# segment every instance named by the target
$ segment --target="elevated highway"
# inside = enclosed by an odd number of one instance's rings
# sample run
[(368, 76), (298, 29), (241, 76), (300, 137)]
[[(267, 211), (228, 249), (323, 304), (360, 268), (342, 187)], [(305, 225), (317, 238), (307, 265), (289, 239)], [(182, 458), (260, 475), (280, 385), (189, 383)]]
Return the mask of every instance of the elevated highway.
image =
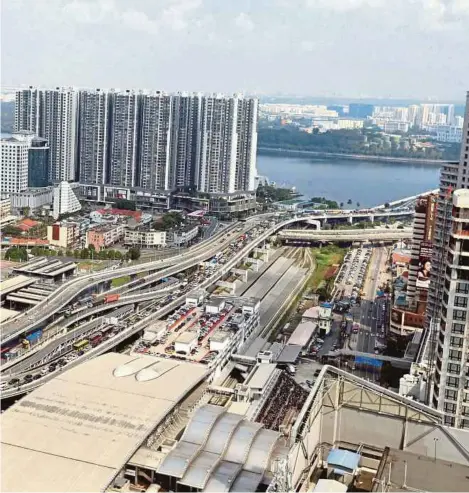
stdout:
[[(29, 330), (44, 326), (46, 322), (50, 320), (52, 316), (79, 296), (83, 292), (97, 287), (116, 278), (129, 275), (133, 276), (143, 272), (159, 271), (155, 274), (151, 274), (150, 280), (144, 280), (144, 285), (175, 274), (194, 266), (208, 259), (224, 248), (233, 240), (230, 235), (224, 240), (220, 239), (241, 226), (241, 232), (245, 232), (253, 228), (257, 222), (261, 222), (272, 216), (270, 213), (257, 216), (243, 223), (236, 223), (224, 229), (213, 237), (189, 249), (181, 255), (177, 255), (168, 259), (162, 259), (82, 276), (71, 280), (63, 284), (60, 288), (23, 315), (12, 321), (3, 324), (0, 336), (0, 341), (3, 345)], [(269, 234), (260, 236), (253, 248), (280, 229), (302, 220), (313, 220), (343, 217), (364, 217), (370, 213), (349, 212), (344, 210), (344, 214), (316, 214), (294, 217), (279, 223), (272, 227)], [(112, 292), (123, 291), (117, 288)], [(383, 214), (393, 214), (391, 211)], [(383, 240), (388, 238), (377, 238)], [(135, 286), (138, 281), (134, 281)]]
[(365, 229), (343, 230), (302, 230), (286, 229), (278, 232), (278, 237), (282, 239), (296, 241), (327, 241), (331, 242), (338, 241), (390, 241), (408, 239), (412, 237), (412, 228), (405, 229)]
[[(232, 241), (231, 237), (225, 240), (219, 240), (241, 224), (235, 223), (210, 239), (202, 243), (182, 254), (171, 258), (147, 262), (109, 271), (98, 272), (73, 279), (63, 284), (60, 288), (23, 315), (10, 322), (2, 324), (0, 342), (3, 344), (14, 339), (26, 331), (43, 326), (52, 316), (75, 299), (82, 293), (105, 282), (109, 282), (116, 278), (128, 275), (132, 276), (142, 272), (160, 271), (155, 281), (168, 277), (206, 260), (225, 247)], [(254, 227), (254, 223), (243, 225), (243, 232)], [(176, 264), (178, 267), (170, 267)]]
[[(192, 290), (178, 297), (159, 310), (148, 316), (142, 320), (128, 327), (120, 333), (87, 352), (83, 355), (67, 365), (67, 369), (74, 367), (86, 360), (106, 352), (140, 331), (150, 324), (154, 320), (158, 320), (177, 308), (185, 302), (185, 298), (190, 294), (209, 287), (227, 273), (239, 262), (254, 248), (261, 242), (267, 239), (275, 230), (275, 228), (271, 228), (257, 238), (253, 240), (241, 250), (230, 260), (219, 269), (209, 278)], [(19, 387), (3, 390), (2, 395), (2, 399), (18, 396), (27, 393), (40, 386), (55, 376), (55, 372), (36, 381), (18, 386)], [(34, 355), (34, 359), (47, 357), (48, 351), (48, 346), (41, 353)], [(96, 325), (92, 326), (93, 320), (79, 329), (85, 330), (95, 329)], [(25, 361), (21, 363), (23, 369), (27, 365), (29, 365), (29, 361)], [(9, 370), (15, 371), (14, 367)]]

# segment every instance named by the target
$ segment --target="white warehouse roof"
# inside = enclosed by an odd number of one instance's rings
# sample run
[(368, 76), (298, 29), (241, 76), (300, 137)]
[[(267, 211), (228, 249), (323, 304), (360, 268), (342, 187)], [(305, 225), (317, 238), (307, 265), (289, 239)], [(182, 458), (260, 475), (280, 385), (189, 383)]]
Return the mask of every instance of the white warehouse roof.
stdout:
[[(166, 360), (145, 356), (136, 357), (110, 352), (63, 373), (23, 398), (2, 414), (1, 437), (1, 491), (53, 491), (58, 492), (81, 491), (103, 491), (150, 433), (172, 408), (196, 385), (206, 376), (206, 368), (202, 365)], [(18, 467), (20, 463), (23, 474)]]

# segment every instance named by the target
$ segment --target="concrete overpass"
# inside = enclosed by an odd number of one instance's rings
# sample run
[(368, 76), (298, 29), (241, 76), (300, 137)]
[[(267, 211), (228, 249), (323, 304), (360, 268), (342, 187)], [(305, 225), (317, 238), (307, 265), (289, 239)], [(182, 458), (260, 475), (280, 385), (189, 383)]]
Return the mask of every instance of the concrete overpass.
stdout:
[[(179, 296), (164, 307), (136, 323), (126, 328), (114, 337), (93, 348), (67, 365), (67, 369), (73, 368), (84, 361), (104, 353), (111, 349), (146, 327), (154, 320), (158, 320), (177, 308), (184, 303), (187, 296), (200, 290), (206, 289), (227, 273), (251, 251), (255, 247), (271, 235), (274, 228), (270, 228), (261, 236), (253, 240), (241, 250), (229, 261), (221, 267), (209, 278), (192, 290)], [(2, 391), (2, 399), (18, 396), (27, 393), (40, 386), (54, 377), (56, 373), (46, 375), (38, 380)], [(46, 358), (50, 351), (48, 345), (33, 356), (33, 361), (37, 363), (40, 360)], [(81, 335), (96, 328), (96, 319), (84, 325), (78, 329)], [(51, 343), (50, 349), (58, 349), (64, 341), (58, 340)], [(20, 363), (23, 369), (32, 366), (27, 359)], [(15, 371), (14, 365), (7, 370), (7, 374), (13, 375)], [(67, 335), (68, 338), (75, 337), (75, 333), (71, 332)]]
[(340, 349), (335, 351), (330, 351), (326, 356), (330, 358), (340, 357), (341, 356), (366, 358), (380, 361), (385, 362), (389, 362), (393, 366), (406, 369), (411, 367), (412, 361), (390, 356), (383, 355), (381, 354), (367, 353), (345, 349)]
[(343, 230), (301, 230), (287, 229), (277, 232), (280, 239), (296, 241), (326, 241), (330, 242), (367, 241), (390, 241), (408, 239), (412, 237), (412, 228), (405, 229), (365, 229)]
[[(63, 284), (47, 298), (40, 302), (33, 308), (14, 320), (3, 324), (1, 329), (0, 342), (4, 344), (9, 341), (29, 330), (43, 326), (52, 316), (74, 300), (82, 293), (103, 283), (112, 281), (112, 279), (128, 275), (132, 276), (142, 272), (159, 271), (160, 274), (156, 280), (171, 276), (195, 265), (211, 257), (221, 249), (225, 248), (232, 240), (231, 236), (220, 242), (221, 239), (242, 223), (235, 223), (210, 239), (199, 244), (180, 255), (167, 259), (162, 259), (106, 271), (99, 272), (78, 277)], [(254, 227), (254, 223), (243, 225), (243, 232)]]
[[(388, 203), (390, 208), (399, 209), (399, 207), (408, 203), (414, 202), (416, 200), (420, 197), (424, 197), (430, 195), (439, 193), (439, 189), (434, 189), (436, 190), (431, 190), (420, 194), (408, 197), (391, 202)], [(382, 204), (371, 208), (375, 210), (384, 209), (385, 209), (385, 204)]]
[[(166, 259), (162, 259), (120, 268), (81, 276), (64, 283), (60, 288), (23, 315), (12, 321), (3, 324), (0, 337), (0, 341), (3, 345), (29, 330), (42, 327), (51, 319), (53, 315), (77, 298), (81, 293), (99, 286), (116, 278), (128, 275), (132, 276), (142, 272), (159, 272), (151, 277), (151, 282), (170, 276), (194, 266), (210, 258), (219, 251), (227, 247), (233, 240), (232, 236), (225, 237), (239, 227), (245, 232), (253, 228), (257, 222), (265, 220), (271, 214), (262, 214), (243, 223), (236, 223), (224, 229), (213, 237), (189, 249), (182, 254)], [(301, 220), (311, 220), (345, 217), (363, 217), (370, 213), (345, 211), (338, 214), (324, 213), (320, 215), (314, 214), (291, 218), (277, 224), (255, 240), (252, 249), (280, 229)], [(382, 241), (388, 238), (378, 238)], [(384, 214), (392, 214), (392, 211)]]

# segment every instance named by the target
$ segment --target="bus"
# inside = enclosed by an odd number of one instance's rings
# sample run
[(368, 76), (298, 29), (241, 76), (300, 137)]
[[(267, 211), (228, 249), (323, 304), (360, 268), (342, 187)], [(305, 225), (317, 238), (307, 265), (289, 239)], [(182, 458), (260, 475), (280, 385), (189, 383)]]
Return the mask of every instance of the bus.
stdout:
[(88, 346), (89, 342), (88, 340), (80, 340), (82, 341), (78, 341), (73, 344), (73, 348), (78, 351), (82, 350), (86, 347)]

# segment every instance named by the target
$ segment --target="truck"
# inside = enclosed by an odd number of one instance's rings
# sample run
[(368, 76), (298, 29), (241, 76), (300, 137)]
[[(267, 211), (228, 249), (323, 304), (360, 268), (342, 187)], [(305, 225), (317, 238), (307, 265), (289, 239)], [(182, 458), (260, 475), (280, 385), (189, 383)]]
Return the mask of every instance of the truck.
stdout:
[(92, 347), (95, 347), (102, 341), (103, 337), (103, 333), (101, 332), (97, 332), (91, 335), (89, 340)]
[(30, 333), (31, 334), (26, 335), (25, 339), (22, 340), (23, 347), (28, 348), (32, 345), (38, 342), (42, 336), (42, 329), (39, 329), (35, 331)]
[(120, 294), (109, 294), (104, 297), (104, 303), (109, 303), (114, 302), (119, 300), (120, 296)]

